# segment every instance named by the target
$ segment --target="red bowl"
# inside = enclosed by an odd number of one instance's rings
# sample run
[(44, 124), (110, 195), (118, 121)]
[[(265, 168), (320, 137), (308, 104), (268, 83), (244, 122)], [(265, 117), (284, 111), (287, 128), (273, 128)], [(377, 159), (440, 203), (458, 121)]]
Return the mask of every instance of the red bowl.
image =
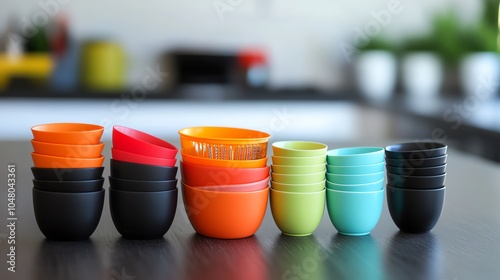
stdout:
[(169, 158), (172, 159), (176, 157), (178, 150), (175, 146), (161, 139), (140, 131), (122, 126), (114, 125), (112, 133), (112, 140), (113, 146), (120, 150), (151, 157)]
[(112, 147), (112, 158), (116, 160), (135, 163), (151, 165), (158, 166), (166, 166), (171, 167), (176, 165), (176, 159), (151, 157), (138, 154), (132, 153), (118, 149)]
[(184, 161), (180, 161), (181, 175), (184, 182), (190, 186), (201, 186), (224, 185), (229, 185), (250, 183), (262, 180), (270, 176), (270, 166), (268, 166), (257, 168), (247, 168), (225, 167), (210, 166), (197, 164)]

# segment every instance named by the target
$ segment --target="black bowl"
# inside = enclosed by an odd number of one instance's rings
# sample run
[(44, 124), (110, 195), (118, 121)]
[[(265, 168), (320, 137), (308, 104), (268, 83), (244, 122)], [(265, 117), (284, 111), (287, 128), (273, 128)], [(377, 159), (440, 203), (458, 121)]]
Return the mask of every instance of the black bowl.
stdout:
[(33, 188), (33, 204), (36, 221), (41, 232), (49, 239), (70, 241), (71, 240), (81, 240), (89, 238), (95, 230), (99, 222), (102, 212), (104, 201), (105, 193), (104, 189), (94, 192), (73, 193), (55, 192), (44, 191)]
[(387, 164), (386, 168), (388, 173), (396, 174), (408, 176), (427, 176), (440, 175), (445, 173), (446, 171), (446, 164), (438, 166), (432, 167), (417, 168), (415, 167), (398, 167), (388, 166)]
[(101, 178), (103, 173), (104, 167), (88, 168), (65, 168), (61, 169), (55, 168), (42, 168), (32, 167), (31, 169), (35, 179), (39, 180), (56, 181), (74, 181), (89, 180), (93, 180)]
[(387, 202), (390, 214), (397, 227), (402, 231), (414, 233), (426, 232), (432, 229), (438, 221), (444, 205), (445, 195), (445, 187), (437, 189), (425, 190), (417, 190), (396, 188), (388, 185), (386, 190), (387, 196)]
[(387, 173), (387, 184), (391, 186), (396, 188), (415, 189), (434, 189), (441, 188), (445, 185), (446, 173), (438, 175), (430, 176), (409, 176), (401, 175), (397, 174)]
[(425, 158), (403, 159), (399, 159), (385, 158), (386, 165), (395, 167), (418, 168), (422, 168), (440, 166), (446, 164), (447, 159), (447, 155), (443, 155), (445, 156), (441, 156), (429, 158)]
[(178, 168), (177, 166), (170, 167), (141, 164), (121, 161), (110, 159), (110, 173), (111, 177), (115, 178), (131, 180), (148, 181), (158, 181), (175, 180)]
[(110, 188), (109, 202), (111, 215), (114, 224), (119, 233), (126, 239), (155, 239), (162, 238), (170, 227), (173, 221), (176, 211), (178, 195), (178, 189), (168, 191), (154, 192), (137, 192), (121, 191)]
[(53, 192), (78, 193), (81, 192), (95, 192), (101, 190), (103, 186), (104, 182), (104, 178), (100, 177), (102, 178), (97, 180), (75, 181), (55, 181), (33, 180), (34, 188), (38, 190)]
[(124, 191), (139, 192), (150, 192), (167, 191), (175, 189), (177, 186), (177, 179), (165, 181), (143, 181), (129, 180), (114, 178), (110, 176), (109, 179), (110, 187), (116, 190)]
[(447, 154), (447, 145), (442, 143), (434, 142), (411, 142), (407, 143), (403, 143), (391, 145), (385, 148), (385, 154), (387, 158), (402, 159), (417, 159), (437, 157), (442, 156)]

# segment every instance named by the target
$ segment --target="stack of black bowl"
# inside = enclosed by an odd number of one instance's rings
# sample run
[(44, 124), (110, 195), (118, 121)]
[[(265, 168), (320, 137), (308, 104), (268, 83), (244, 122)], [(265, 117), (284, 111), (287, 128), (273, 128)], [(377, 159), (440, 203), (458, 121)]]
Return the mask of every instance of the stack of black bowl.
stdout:
[(435, 142), (411, 142), (406, 143), (391, 145), (385, 148), (387, 175), (388, 182), (387, 189), (387, 202), (391, 216), (395, 224), (399, 227), (401, 231), (417, 233), (420, 232), (426, 232), (432, 229), (438, 221), (442, 211), (444, 203), (447, 153), (447, 145)]

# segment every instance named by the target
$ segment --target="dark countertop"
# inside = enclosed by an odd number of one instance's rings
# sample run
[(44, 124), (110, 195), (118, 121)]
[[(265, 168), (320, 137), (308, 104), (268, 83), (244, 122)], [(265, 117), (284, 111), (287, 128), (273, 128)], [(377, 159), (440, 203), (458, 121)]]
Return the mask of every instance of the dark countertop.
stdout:
[[(7, 230), (5, 226), (0, 227), (0, 279), (7, 279), (244, 279), (497, 279), (500, 274), (500, 213), (498, 183), (500, 179), (499, 165), (452, 149), (449, 150), (446, 198), (445, 207), (439, 222), (431, 232), (423, 234), (408, 234), (400, 232), (392, 221), (385, 204), (380, 221), (370, 235), (362, 237), (346, 237), (338, 234), (331, 223), (326, 212), (318, 229), (309, 237), (284, 237), (274, 223), (269, 208), (261, 226), (253, 237), (237, 240), (217, 240), (197, 235), (189, 223), (183, 207), (180, 202), (174, 223), (162, 240), (136, 241), (122, 239), (112, 224), (107, 199), (99, 226), (88, 241), (74, 242), (61, 242), (47, 241), (37, 227), (33, 212), (31, 193), (32, 184), (30, 142), (0, 142), (0, 162), (3, 185), (0, 189), (0, 216), (4, 217), (3, 224), (7, 224), (7, 191), (6, 184), (7, 164), (12, 163), (16, 164), (17, 186), (16, 273), (7, 272)], [(109, 171), (109, 161), (105, 160), (105, 177)], [(109, 159), (109, 144), (103, 154)], [(392, 142), (374, 144), (388, 144)]]

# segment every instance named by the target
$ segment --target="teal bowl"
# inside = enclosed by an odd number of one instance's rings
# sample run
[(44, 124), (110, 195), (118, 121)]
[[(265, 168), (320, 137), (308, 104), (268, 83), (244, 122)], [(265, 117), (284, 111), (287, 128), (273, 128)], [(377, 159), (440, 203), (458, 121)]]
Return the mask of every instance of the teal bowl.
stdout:
[(326, 187), (331, 190), (343, 191), (356, 192), (370, 192), (377, 191), (383, 189), (384, 185), (384, 179), (382, 179), (376, 182), (364, 184), (338, 184), (327, 181), (326, 183)]
[(383, 161), (385, 156), (384, 148), (378, 147), (353, 147), (349, 148), (343, 148), (335, 149), (327, 151), (327, 163), (330, 165), (342, 166), (346, 166), (369, 165), (379, 163)]
[(360, 236), (369, 234), (377, 224), (382, 212), (384, 197), (384, 189), (372, 192), (349, 192), (327, 189), (326, 196), (327, 208), (331, 222), (340, 234), (351, 236)]
[(350, 175), (338, 174), (326, 173), (326, 177), (327, 181), (338, 184), (366, 184), (370, 183), (377, 182), (384, 178), (385, 174), (384, 170), (381, 172), (366, 174)]
[(328, 173), (340, 174), (350, 175), (367, 174), (381, 172), (385, 170), (385, 161), (381, 161), (381, 162), (373, 164), (366, 165), (344, 166), (330, 165), (326, 165), (326, 168)]

